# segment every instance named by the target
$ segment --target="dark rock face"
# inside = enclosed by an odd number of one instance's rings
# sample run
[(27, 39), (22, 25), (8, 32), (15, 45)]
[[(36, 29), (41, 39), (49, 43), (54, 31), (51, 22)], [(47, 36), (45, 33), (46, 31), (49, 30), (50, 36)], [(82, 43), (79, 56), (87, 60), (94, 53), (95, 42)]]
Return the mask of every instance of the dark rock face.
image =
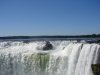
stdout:
[(91, 40), (89, 41), (86, 42), (91, 44), (92, 43), (100, 43), (100, 40)]
[(91, 66), (93, 74), (96, 75), (100, 75), (100, 64), (92, 64)]
[(100, 40), (97, 40), (97, 43), (100, 43)]
[(90, 40), (86, 42), (90, 44), (92, 43), (96, 43), (97, 42), (93, 40)]
[(49, 50), (53, 48), (52, 43), (51, 45), (49, 41), (48, 40), (43, 48), (43, 50)]

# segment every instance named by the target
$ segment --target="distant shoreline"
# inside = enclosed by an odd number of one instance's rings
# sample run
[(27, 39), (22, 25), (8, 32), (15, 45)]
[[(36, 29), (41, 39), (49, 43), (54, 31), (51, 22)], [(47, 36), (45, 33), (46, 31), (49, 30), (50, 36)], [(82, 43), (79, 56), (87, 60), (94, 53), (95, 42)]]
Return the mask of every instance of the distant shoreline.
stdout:
[(72, 36), (74, 35), (70, 36), (62, 35), (58, 35), (48, 36), (50, 35), (46, 36), (6, 36), (0, 37), (0, 39), (26, 39), (39, 38), (100, 38), (100, 34), (93, 34), (91, 35), (76, 35)]

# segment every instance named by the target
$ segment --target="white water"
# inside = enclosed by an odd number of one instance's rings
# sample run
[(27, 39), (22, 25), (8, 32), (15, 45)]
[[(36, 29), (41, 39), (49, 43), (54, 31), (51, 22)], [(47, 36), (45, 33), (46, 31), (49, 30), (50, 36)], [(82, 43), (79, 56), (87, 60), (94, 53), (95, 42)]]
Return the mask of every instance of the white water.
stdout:
[(42, 49), (44, 45), (45, 41), (37, 41), (26, 43), (24, 43), (20, 41), (18, 42), (17, 40), (16, 42), (12, 41), (2, 41), (4, 42), (0, 42), (0, 75), (93, 75), (92, 72), (91, 68), (91, 64), (94, 64), (99, 63), (99, 59), (100, 45), (93, 43), (94, 44), (82, 43), (77, 43), (77, 41), (51, 41), (49, 42), (53, 45), (53, 49), (48, 51), (43, 51)]

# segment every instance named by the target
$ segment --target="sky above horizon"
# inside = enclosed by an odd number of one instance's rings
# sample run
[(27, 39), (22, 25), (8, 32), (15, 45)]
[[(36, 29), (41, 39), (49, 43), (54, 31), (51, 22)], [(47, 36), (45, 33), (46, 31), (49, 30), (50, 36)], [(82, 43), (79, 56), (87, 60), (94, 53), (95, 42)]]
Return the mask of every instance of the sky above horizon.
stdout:
[(81, 35), (96, 34), (100, 34), (100, 0), (0, 0), (0, 36), (30, 36), (47, 35)]

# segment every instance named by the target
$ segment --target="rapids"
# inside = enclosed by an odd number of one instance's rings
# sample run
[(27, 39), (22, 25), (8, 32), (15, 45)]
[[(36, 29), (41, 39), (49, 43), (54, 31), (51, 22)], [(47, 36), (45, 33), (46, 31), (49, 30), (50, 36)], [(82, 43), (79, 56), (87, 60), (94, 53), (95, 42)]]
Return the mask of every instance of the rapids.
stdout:
[(54, 41), (50, 41), (50, 42), (53, 46), (53, 48), (54, 49), (50, 50), (43, 51), (42, 48), (45, 42), (46, 41), (32, 41), (28, 42), (18, 41), (0, 41), (0, 75), (93, 75), (92, 72), (91, 68), (91, 64), (95, 64), (100, 63), (100, 45), (95, 43), (90, 44), (85, 42), (84, 40), (80, 42), (74, 41), (65, 41), (58, 40)]

